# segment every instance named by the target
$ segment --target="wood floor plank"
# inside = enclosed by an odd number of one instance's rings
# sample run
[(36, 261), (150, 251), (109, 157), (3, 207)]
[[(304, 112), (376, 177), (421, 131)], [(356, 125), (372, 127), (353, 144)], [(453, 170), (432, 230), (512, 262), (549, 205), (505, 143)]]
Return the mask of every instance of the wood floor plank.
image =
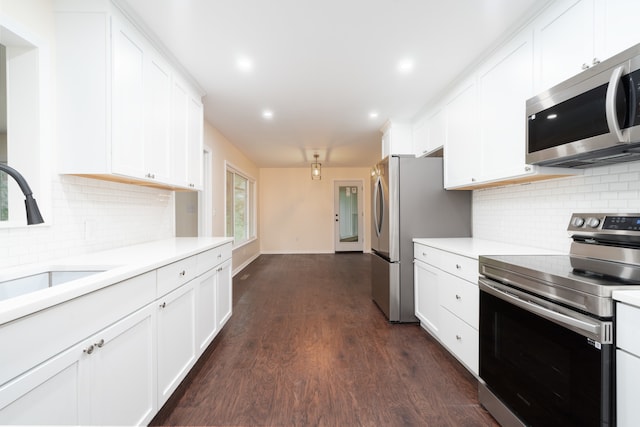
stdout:
[(260, 426), (495, 426), (495, 421), (477, 402), (477, 381), (438, 343), (416, 324), (389, 324), (370, 298), (370, 254), (347, 253), (311, 255), (262, 255), (233, 279), (234, 301), (233, 316), (188, 377), (154, 419), (152, 425)]

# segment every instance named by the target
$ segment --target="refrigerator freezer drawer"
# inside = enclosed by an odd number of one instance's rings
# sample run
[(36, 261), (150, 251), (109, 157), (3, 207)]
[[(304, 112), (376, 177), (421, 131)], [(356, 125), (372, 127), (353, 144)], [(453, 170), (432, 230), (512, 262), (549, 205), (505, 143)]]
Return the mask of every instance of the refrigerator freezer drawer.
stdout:
[(400, 268), (398, 263), (392, 263), (379, 256), (372, 254), (372, 299), (383, 312), (389, 321), (394, 322), (400, 321)]

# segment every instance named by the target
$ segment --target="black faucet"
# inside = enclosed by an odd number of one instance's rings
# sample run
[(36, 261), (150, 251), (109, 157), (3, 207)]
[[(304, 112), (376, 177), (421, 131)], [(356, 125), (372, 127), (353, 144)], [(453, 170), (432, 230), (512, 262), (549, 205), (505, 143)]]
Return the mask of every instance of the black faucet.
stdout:
[(33, 198), (33, 194), (28, 184), (23, 176), (19, 172), (5, 164), (0, 163), (0, 171), (3, 171), (12, 177), (18, 184), (21, 190), (26, 197), (25, 202), (27, 221), (28, 226), (29, 225), (45, 223), (40, 212), (35, 199)]

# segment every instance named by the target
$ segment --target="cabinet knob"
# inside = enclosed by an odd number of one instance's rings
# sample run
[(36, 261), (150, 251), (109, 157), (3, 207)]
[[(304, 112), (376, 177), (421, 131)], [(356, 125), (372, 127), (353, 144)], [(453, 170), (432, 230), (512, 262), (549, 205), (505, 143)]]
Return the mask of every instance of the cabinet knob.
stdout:
[(224, 269), (221, 267), (220, 267), (215, 271), (220, 272)]
[(457, 293), (455, 296), (457, 300), (460, 300), (461, 299), (461, 295), (460, 297)]
[(456, 269), (458, 269), (458, 270), (462, 268), (461, 265), (457, 264), (456, 265)]
[(460, 341), (462, 338), (461, 336), (456, 334), (456, 340)]
[(582, 66), (582, 70), (586, 70), (587, 69), (591, 67), (586, 63), (583, 63)]
[(592, 65), (596, 65), (600, 63), (600, 60), (599, 59), (594, 57), (592, 63)]
[(178, 274), (182, 277), (183, 276), (185, 276), (186, 272), (185, 270), (183, 270)]
[(524, 170), (527, 172), (529, 172), (533, 169), (529, 166), (525, 166)]
[(165, 308), (166, 306), (166, 302), (164, 302), (158, 306), (161, 308)]
[(95, 344), (98, 348), (102, 348), (103, 347), (105, 343), (104, 339), (102, 339), (96, 343)]
[(84, 349), (83, 352), (87, 354), (92, 354), (94, 350), (94, 345), (90, 345), (90, 346)]

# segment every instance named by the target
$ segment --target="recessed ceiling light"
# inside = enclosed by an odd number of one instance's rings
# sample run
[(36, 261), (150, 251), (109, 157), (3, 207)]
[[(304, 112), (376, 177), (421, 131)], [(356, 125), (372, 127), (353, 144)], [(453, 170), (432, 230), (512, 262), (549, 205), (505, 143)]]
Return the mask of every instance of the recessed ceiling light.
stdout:
[(268, 119), (270, 119), (269, 120), (273, 118), (273, 112), (269, 110), (264, 110), (262, 114), (263, 118)]
[(241, 57), (239, 58), (238, 58), (236, 63), (239, 70), (244, 72), (248, 72), (252, 70), (253, 68), (253, 63), (249, 58), (245, 57)]
[(378, 113), (376, 112), (370, 112), (369, 114), (369, 118), (372, 119), (374, 119), (378, 117)]
[(403, 59), (403, 60), (399, 62), (397, 67), (398, 71), (405, 74), (410, 72), (413, 70), (414, 64), (412, 60), (408, 59)]

